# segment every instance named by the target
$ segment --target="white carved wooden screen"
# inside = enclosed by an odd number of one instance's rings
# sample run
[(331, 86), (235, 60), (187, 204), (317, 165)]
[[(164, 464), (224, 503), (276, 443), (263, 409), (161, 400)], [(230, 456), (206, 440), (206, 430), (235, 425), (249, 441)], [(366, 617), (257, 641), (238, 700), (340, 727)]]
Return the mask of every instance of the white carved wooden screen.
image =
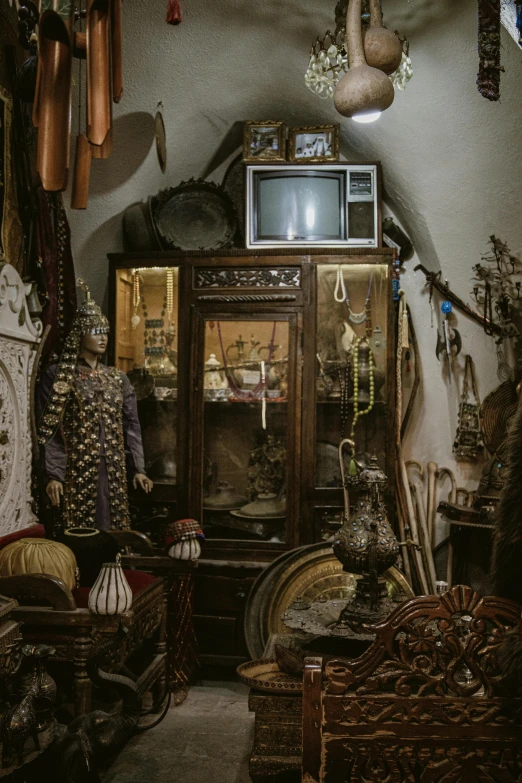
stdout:
[(28, 527), (36, 521), (31, 509), (31, 483), (32, 441), (30, 417), (30, 383), (35, 357), (35, 350), (42, 333), (42, 323), (38, 320), (32, 321), (29, 314), (26, 297), (32, 287), (24, 283), (12, 265), (0, 262), (0, 536)]

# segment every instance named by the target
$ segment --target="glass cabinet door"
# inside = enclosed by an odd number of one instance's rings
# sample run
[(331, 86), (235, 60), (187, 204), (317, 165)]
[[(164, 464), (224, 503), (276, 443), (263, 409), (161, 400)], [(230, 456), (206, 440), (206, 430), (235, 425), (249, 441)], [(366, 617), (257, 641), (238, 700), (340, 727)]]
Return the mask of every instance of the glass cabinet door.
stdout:
[(127, 373), (136, 391), (147, 473), (155, 485), (153, 498), (158, 499), (162, 489), (167, 493), (168, 499), (172, 499), (172, 489), (177, 485), (177, 435), (178, 413), (177, 407), (178, 377), (177, 360), (178, 350), (178, 268), (129, 268), (116, 270), (116, 321), (114, 353), (116, 366)]
[(288, 320), (265, 318), (243, 320), (228, 318), (224, 320), (204, 319), (204, 366), (200, 368), (203, 379), (203, 444), (204, 458), (202, 484), (203, 527), (207, 539), (235, 539), (284, 543), (287, 535), (289, 464), (289, 401), (292, 394), (293, 378), (290, 357), (290, 324)]
[[(321, 489), (342, 488), (341, 470), (337, 448), (342, 438), (351, 438), (355, 444), (356, 459), (364, 461), (371, 455), (376, 455), (381, 468), (386, 469), (387, 437), (387, 375), (388, 305), (390, 298), (389, 266), (384, 264), (358, 264), (319, 265), (317, 269), (316, 400), (316, 439), (315, 486)], [(315, 530), (320, 529), (322, 537), (330, 535), (340, 523), (340, 507), (324, 505), (315, 509)], [(350, 460), (347, 455), (343, 461), (344, 471), (350, 470)]]

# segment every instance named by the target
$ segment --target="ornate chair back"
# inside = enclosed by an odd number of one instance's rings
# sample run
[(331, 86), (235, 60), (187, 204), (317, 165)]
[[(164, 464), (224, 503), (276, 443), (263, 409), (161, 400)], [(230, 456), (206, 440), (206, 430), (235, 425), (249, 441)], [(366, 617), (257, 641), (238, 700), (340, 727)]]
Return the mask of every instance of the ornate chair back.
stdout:
[(305, 665), (303, 700), (303, 783), (369, 783), (374, 781), (424, 783), (445, 783), (522, 781), (522, 699), (503, 688), (497, 653), (498, 647), (511, 629), (522, 632), (522, 608), (514, 602), (495, 597), (482, 597), (467, 587), (458, 586), (443, 595), (414, 598), (401, 605), (382, 623), (372, 628), (377, 638), (363, 655), (352, 661), (341, 659), (331, 660), (323, 667), (321, 658), (307, 658)]

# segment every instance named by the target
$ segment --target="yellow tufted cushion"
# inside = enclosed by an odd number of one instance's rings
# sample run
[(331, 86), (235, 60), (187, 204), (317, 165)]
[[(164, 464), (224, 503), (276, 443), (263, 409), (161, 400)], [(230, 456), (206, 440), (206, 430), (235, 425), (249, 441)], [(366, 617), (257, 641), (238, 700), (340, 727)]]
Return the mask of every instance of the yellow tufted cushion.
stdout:
[(74, 553), (65, 545), (55, 541), (39, 538), (25, 538), (12, 543), (0, 551), (0, 576), (6, 576), (28, 574), (48, 574), (61, 578), (70, 590), (76, 589), (76, 559)]

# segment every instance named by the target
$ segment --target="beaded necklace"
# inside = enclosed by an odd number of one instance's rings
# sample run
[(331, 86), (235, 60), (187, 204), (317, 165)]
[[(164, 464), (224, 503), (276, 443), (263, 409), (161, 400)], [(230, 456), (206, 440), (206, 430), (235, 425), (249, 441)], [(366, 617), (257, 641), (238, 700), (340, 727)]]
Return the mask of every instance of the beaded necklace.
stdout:
[(162, 356), (165, 352), (164, 339), (165, 341), (164, 319), (167, 303), (167, 296), (165, 295), (161, 312), (161, 318), (153, 319), (148, 319), (148, 310), (143, 293), (141, 296), (141, 303), (143, 312), (145, 329), (143, 334), (144, 338), (145, 352), (145, 356)]
[(374, 406), (374, 370), (375, 368), (373, 355), (373, 351), (369, 347), (369, 403), (365, 410), (359, 410), (359, 359), (360, 343), (367, 338), (357, 338), (353, 351), (354, 371), (354, 394), (353, 396), (354, 414), (350, 436), (352, 440), (354, 437), (355, 429), (358, 419), (362, 416), (370, 413)]
[(340, 404), (341, 426), (342, 437), (346, 437), (346, 427), (348, 422), (350, 405), (349, 399), (350, 377), (350, 363), (348, 359), (345, 365), (344, 370), (344, 376), (340, 366), (337, 369), (339, 384), (341, 393)]

